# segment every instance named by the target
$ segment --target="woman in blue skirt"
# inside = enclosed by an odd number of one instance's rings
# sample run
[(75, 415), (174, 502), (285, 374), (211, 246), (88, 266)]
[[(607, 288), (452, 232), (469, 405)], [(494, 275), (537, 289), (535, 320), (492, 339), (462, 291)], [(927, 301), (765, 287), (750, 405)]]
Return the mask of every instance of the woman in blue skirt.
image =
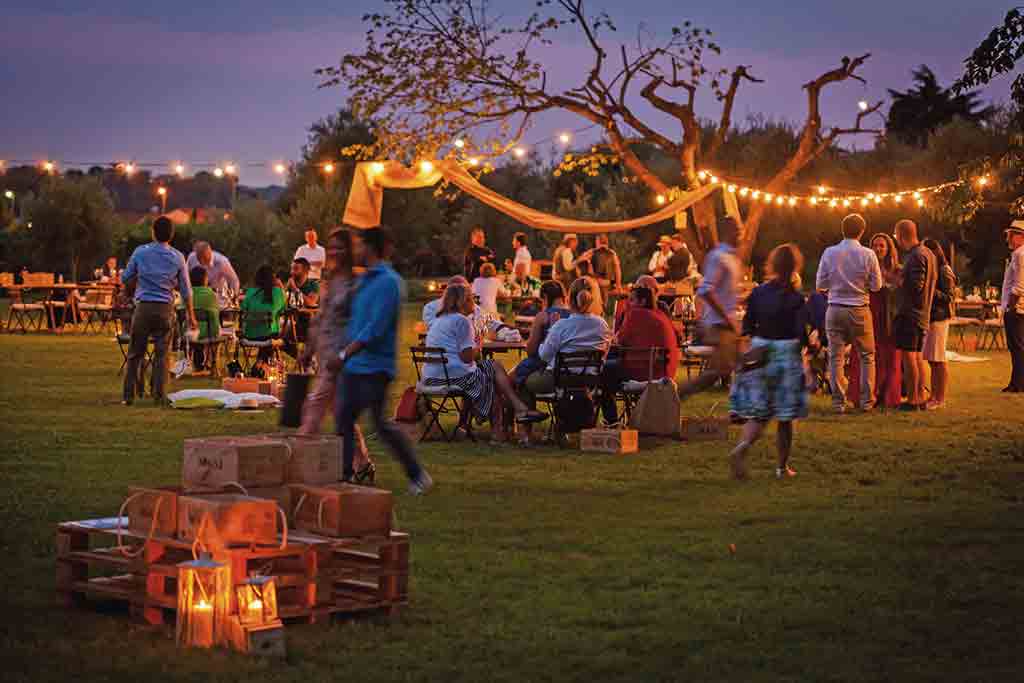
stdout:
[(732, 412), (746, 420), (741, 440), (731, 453), (732, 475), (739, 480), (747, 477), (745, 454), (762, 433), (766, 424), (773, 419), (778, 420), (777, 437), (778, 463), (775, 475), (780, 479), (796, 475), (788, 465), (793, 439), (793, 421), (806, 416), (808, 411), (808, 394), (805, 384), (801, 351), (806, 344), (810, 314), (799, 286), (803, 257), (795, 244), (785, 244), (773, 249), (766, 265), (770, 279), (753, 290), (749, 298), (743, 324), (743, 334), (752, 338), (750, 348), (741, 362), (730, 398)]

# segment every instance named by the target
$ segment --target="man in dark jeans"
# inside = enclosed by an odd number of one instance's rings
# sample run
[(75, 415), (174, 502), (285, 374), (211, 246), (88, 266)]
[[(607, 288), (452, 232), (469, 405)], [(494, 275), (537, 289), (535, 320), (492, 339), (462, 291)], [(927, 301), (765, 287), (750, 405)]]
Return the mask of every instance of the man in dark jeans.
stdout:
[(174, 224), (163, 215), (155, 220), (152, 229), (153, 241), (135, 249), (121, 278), (127, 291), (134, 294), (135, 308), (131, 323), (130, 340), (123, 390), (123, 404), (131, 405), (136, 395), (143, 393), (140, 371), (150, 337), (154, 339), (154, 351), (151, 386), (153, 398), (160, 404), (164, 399), (167, 376), (167, 353), (176, 319), (174, 308), (174, 289), (178, 290), (186, 307), (190, 329), (198, 328), (193, 306), (191, 285), (184, 256), (169, 244), (174, 234)]
[(389, 229), (382, 226), (355, 232), (354, 251), (357, 258), (362, 255), (367, 270), (360, 279), (351, 305), (352, 309), (348, 327), (348, 344), (331, 363), (341, 369), (336, 400), (336, 423), (339, 435), (343, 438), (343, 481), (350, 481), (354, 475), (355, 425), (360, 414), (369, 408), (378, 433), (401, 463), (410, 481), (410, 492), (419, 495), (425, 493), (433, 484), (431, 477), (418, 462), (409, 439), (384, 415), (388, 394), (388, 387), (396, 373), (396, 352), (399, 318), (401, 279), (387, 261), (393, 251), (394, 239)]
[(1007, 346), (1011, 356), (1012, 372), (1010, 382), (1002, 391), (1009, 393), (1024, 393), (1024, 221), (1015, 220), (1005, 232), (1006, 241), (1011, 253), (1005, 272), (1001, 295), (1000, 310), (1003, 312)]

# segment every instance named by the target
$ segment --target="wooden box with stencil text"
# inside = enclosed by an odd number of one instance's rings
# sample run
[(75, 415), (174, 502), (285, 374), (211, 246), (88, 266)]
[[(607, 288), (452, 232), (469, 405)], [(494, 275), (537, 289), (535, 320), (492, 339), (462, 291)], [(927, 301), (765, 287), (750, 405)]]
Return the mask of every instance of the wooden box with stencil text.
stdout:
[(246, 490), (252, 488), (282, 486), (285, 482), (286, 470), (290, 457), (290, 447), (283, 441), (264, 438), (239, 436), (222, 436), (185, 439), (182, 472), (182, 484), (185, 492), (210, 492), (223, 490), (225, 486), (237, 485)]
[(586, 451), (601, 452), (623, 454), (634, 453), (638, 452), (638, 431), (631, 429), (615, 429), (595, 428), (582, 430), (580, 434), (580, 449)]
[(331, 537), (345, 537), (388, 536), (392, 529), (393, 495), (387, 490), (341, 483), (325, 486), (291, 485), (292, 523), (296, 529)]

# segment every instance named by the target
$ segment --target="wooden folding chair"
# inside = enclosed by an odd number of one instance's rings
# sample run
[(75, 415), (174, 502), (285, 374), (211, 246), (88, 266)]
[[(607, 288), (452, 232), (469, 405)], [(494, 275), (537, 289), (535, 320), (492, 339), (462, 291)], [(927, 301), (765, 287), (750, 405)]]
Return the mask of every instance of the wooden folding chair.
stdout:
[[(448, 361), (445, 349), (438, 347), (415, 346), (410, 348), (412, 359), (417, 375), (416, 394), (422, 398), (429, 417), (419, 440), (423, 440), (435, 425), (448, 442), (454, 441), (460, 430), (472, 441), (476, 441), (472, 429), (472, 418), (469, 399), (461, 388), (451, 383), (447, 366)], [(423, 367), (441, 365), (444, 376), (444, 384), (428, 385), (423, 378)], [(441, 416), (450, 413), (457, 413), (460, 421), (449, 433), (440, 422)]]
[(978, 343), (977, 348), (980, 351), (999, 350), (1006, 350), (1005, 327), (1001, 312), (997, 312), (997, 317), (985, 320), (981, 323)]
[(103, 333), (107, 326), (114, 324), (114, 307), (113, 303), (114, 291), (112, 287), (100, 287), (87, 289), (85, 293), (85, 300), (78, 303), (78, 309), (82, 315), (84, 326), (83, 331), (88, 332), (93, 329), (98, 333)]
[[(561, 447), (566, 444), (566, 433), (556, 411), (559, 398), (570, 392), (588, 392), (592, 394), (599, 388), (601, 381), (600, 375), (604, 361), (604, 352), (600, 350), (587, 350), (583, 351), (557, 353), (553, 372), (554, 388), (551, 393), (535, 395), (535, 399), (546, 406), (549, 416), (549, 435)], [(595, 421), (599, 402), (594, 401), (594, 415)]]
[(270, 327), (273, 322), (273, 312), (252, 312), (242, 311), (237, 329), (239, 335), (235, 349), (235, 359), (240, 361), (244, 372), (247, 376), (258, 359), (260, 352), (265, 349), (270, 349), (270, 357), (276, 360), (283, 345), (282, 339), (273, 338), (264, 340), (258, 339), (252, 339), (245, 336), (248, 326), (259, 326)]
[(41, 331), (44, 323), (47, 318), (47, 308), (45, 302), (47, 291), (42, 289), (38, 290), (28, 289), (10, 289), (11, 301), (6, 327), (8, 332), (19, 330), (24, 334), (31, 330)]

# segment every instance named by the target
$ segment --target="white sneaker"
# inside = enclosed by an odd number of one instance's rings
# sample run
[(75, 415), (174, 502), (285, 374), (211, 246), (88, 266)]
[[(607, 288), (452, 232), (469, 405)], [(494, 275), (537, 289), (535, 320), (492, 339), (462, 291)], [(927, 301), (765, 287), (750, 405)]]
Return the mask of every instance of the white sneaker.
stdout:
[(434, 486), (432, 478), (426, 470), (422, 470), (418, 479), (410, 483), (409, 488), (409, 492), (413, 495), (423, 495)]

